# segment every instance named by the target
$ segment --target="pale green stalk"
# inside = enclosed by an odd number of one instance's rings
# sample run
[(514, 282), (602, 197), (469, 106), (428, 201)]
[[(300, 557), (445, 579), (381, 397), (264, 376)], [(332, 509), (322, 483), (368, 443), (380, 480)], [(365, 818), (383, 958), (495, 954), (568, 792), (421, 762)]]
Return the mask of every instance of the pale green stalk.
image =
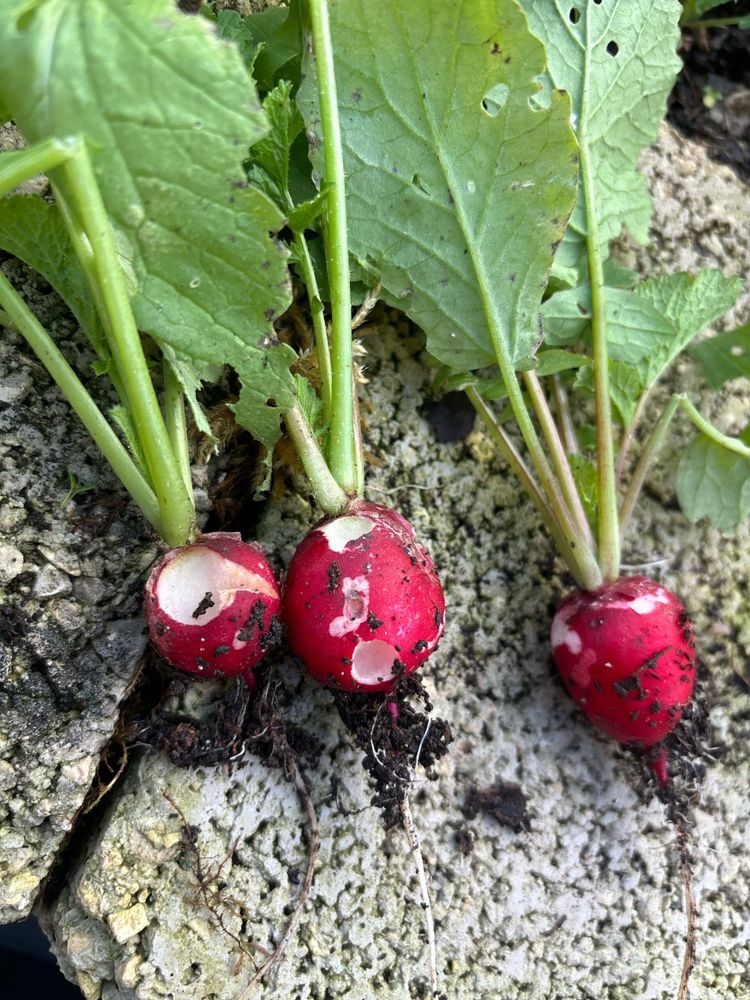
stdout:
[(51, 178), (60, 200), (65, 201), (78, 218), (91, 247), (91, 257), (82, 263), (89, 274), (93, 270), (108, 321), (105, 325), (114, 362), (120, 378), (161, 513), (162, 536), (169, 546), (184, 544), (192, 530), (194, 510), (160, 410), (130, 305), (124, 277), (118, 261), (112, 232), (84, 142), (79, 139), (74, 154), (63, 166), (63, 184), (59, 185), (55, 174)]
[(582, 189), (586, 222), (586, 243), (592, 303), (593, 368), (595, 400), (597, 449), (597, 479), (599, 563), (604, 581), (614, 581), (619, 577), (620, 555), (620, 534), (618, 514), (612, 415), (609, 385), (609, 362), (606, 319), (604, 281), (600, 251), (595, 189), (586, 133), (588, 110), (588, 85), (591, 47), (588, 43), (590, 20), (587, 12), (584, 75), (578, 132)]
[(319, 446), (316, 438), (298, 402), (296, 403), (284, 413), (284, 418), (289, 436), (293, 443), (312, 488), (316, 500), (321, 508), (329, 515), (336, 516), (343, 513), (350, 499), (333, 477)]
[(328, 453), (330, 469), (335, 479), (346, 493), (356, 495), (358, 482), (355, 436), (359, 431), (354, 422), (351, 302), (345, 190), (345, 180), (332, 46), (326, 0), (309, 0), (309, 5), (316, 65), (323, 145), (325, 181), (328, 185), (326, 247), (331, 299), (331, 325), (332, 393), (330, 433)]
[(194, 508), (194, 494), (193, 489), (184, 395), (181, 384), (171, 365), (165, 358), (163, 362), (164, 404), (164, 417), (173, 452), (177, 459), (184, 485), (191, 502)]

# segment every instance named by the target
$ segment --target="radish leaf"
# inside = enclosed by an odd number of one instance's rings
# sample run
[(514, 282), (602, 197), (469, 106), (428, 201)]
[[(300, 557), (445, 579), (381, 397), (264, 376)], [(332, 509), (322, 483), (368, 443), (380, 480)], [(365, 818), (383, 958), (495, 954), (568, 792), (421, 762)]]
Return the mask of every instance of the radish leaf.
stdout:
[[(688, 519), (694, 522), (706, 517), (719, 531), (731, 531), (750, 515), (750, 460), (728, 449), (702, 432), (680, 456), (676, 481), (677, 496), (681, 507)], [(750, 426), (739, 439), (750, 446)]]
[(537, 354), (537, 365), (535, 369), (536, 373), (540, 378), (590, 365), (590, 358), (580, 354), (576, 354), (568, 351), (553, 348), (541, 351)]
[[(656, 138), (668, 95), (681, 64), (676, 53), (680, 42), (679, 21), (682, 6), (675, 0), (573, 0), (563, 5), (556, 0), (523, 0), (531, 28), (546, 44), (549, 75), (554, 86), (570, 93), (578, 141), (586, 146), (594, 186), (601, 255), (606, 258), (608, 244), (626, 227), (641, 244), (647, 241), (650, 215), (650, 202), (644, 178), (634, 169), (641, 150)], [(557, 255), (558, 265), (585, 270), (585, 239), (587, 232), (582, 197), (578, 202)]]
[(668, 322), (672, 329), (672, 337), (667, 341), (656, 341), (639, 366), (646, 390), (655, 383), (672, 362), (698, 333), (717, 319), (733, 306), (742, 289), (740, 278), (726, 278), (719, 270), (705, 270), (696, 275), (681, 272), (647, 279), (636, 288), (636, 295), (642, 300), (650, 304), (656, 312)]
[(711, 389), (719, 389), (728, 381), (740, 377), (750, 377), (750, 321), (736, 329), (712, 337), (692, 348), (690, 353), (701, 362), (706, 379)]
[(17, 257), (45, 278), (67, 304), (81, 327), (86, 334), (100, 361), (107, 364), (110, 355), (85, 275), (80, 265), (58, 207), (37, 195), (17, 195), (4, 199), (0, 213), (0, 248)]
[[(609, 382), (610, 398), (619, 416), (621, 424), (625, 427), (629, 426), (634, 416), (638, 400), (643, 392), (643, 384), (637, 367), (625, 362), (609, 359)], [(573, 387), (578, 391), (593, 397), (594, 388), (592, 367), (579, 369)]]
[[(248, 147), (263, 137), (268, 127), (236, 47), (220, 40), (208, 20), (179, 13), (170, 0), (136, 0), (124, 5), (101, 0), (51, 0), (31, 6), (24, 0), (0, 0), (0, 45), (3, 94), (28, 142), (83, 133), (88, 138), (104, 202), (138, 286), (132, 304), (138, 327), (172, 350), (197, 384), (208, 364), (232, 364), (243, 382), (236, 417), (269, 449), (278, 437), (280, 413), (294, 401), (294, 382), (288, 370), (294, 352), (275, 341), (271, 320), (288, 305), (290, 295), (285, 256), (268, 234), (282, 225), (282, 216), (264, 194), (248, 185), (241, 166)], [(64, 178), (56, 177), (61, 195), (66, 198)], [(148, 80), (148, 86), (133, 86), (133, 80)]]
[[(539, 107), (544, 48), (529, 32), (523, 14), (512, 0), (460, 0), (452, 4), (436, 4), (428, 0), (330, 0), (330, 9), (345, 160), (350, 249), (362, 267), (383, 286), (383, 298), (403, 310), (426, 331), (430, 353), (456, 370), (478, 368), (496, 362), (490, 330), (511, 364), (530, 359), (537, 344), (539, 306), (553, 255), (574, 200), (577, 160), (566, 95), (549, 92), (549, 108)], [(298, 102), (313, 136), (313, 165), (321, 172), (320, 124), (312, 60), (308, 58)]]
[[(608, 288), (605, 304), (609, 349), (613, 359), (634, 364), (647, 357), (659, 346), (664, 354), (675, 335), (674, 326), (648, 300), (639, 296), (636, 291), (619, 288)], [(555, 293), (542, 306), (545, 343), (552, 346), (570, 344), (582, 339), (590, 340), (591, 303), (590, 285), (585, 285)]]

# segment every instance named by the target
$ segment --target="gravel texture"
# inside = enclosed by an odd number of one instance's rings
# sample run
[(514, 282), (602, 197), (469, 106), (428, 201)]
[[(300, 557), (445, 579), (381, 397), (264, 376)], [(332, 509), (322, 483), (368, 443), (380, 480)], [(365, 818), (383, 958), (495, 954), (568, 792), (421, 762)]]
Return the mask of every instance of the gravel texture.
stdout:
[[(100, 464), (94, 447), (41, 366), (14, 335), (3, 330), (0, 349), (0, 923), (26, 917), (93, 783), (102, 749), (117, 728), (120, 701), (137, 667), (144, 645), (139, 615), (138, 582), (157, 551), (138, 514), (127, 505), (116, 482)], [(8, 262), (2, 266), (83, 373), (92, 360), (78, 344), (73, 325), (58, 300), (17, 263)], [(72, 479), (93, 488), (66, 503)]]

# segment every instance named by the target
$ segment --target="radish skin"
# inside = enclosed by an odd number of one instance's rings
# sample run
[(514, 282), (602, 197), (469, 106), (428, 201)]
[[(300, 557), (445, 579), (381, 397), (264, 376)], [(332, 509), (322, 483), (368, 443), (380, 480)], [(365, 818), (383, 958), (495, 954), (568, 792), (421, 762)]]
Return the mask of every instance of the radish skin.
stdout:
[(415, 540), (413, 528), (399, 513), (383, 505), (357, 500), (352, 502), (344, 515), (318, 523), (300, 543), (289, 566), (283, 590), (282, 615), (290, 648), (317, 681), (347, 691), (377, 692), (391, 690), (400, 675), (412, 673), (434, 651), (443, 632), (445, 602), (440, 582), (427, 551)]
[(598, 729), (622, 743), (643, 748), (657, 745), (675, 728), (693, 694), (696, 660), (691, 622), (678, 598), (663, 586), (647, 577), (624, 577), (593, 592), (575, 591), (562, 601), (553, 620), (551, 638), (554, 660), (570, 695)]
[(215, 532), (202, 535), (195, 544), (171, 550), (153, 570), (146, 585), (145, 615), (152, 644), (171, 665), (185, 672), (207, 678), (241, 675), (254, 687), (253, 669), (279, 637), (280, 594), (273, 570), (259, 544), (243, 542), (239, 534)]

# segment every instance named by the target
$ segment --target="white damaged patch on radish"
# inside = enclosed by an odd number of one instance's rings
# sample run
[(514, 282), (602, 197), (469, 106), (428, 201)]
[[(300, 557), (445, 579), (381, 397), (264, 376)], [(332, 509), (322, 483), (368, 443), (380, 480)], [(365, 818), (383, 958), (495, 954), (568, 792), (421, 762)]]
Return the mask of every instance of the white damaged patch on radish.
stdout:
[(209, 548), (199, 544), (184, 550), (165, 565), (154, 587), (154, 594), (161, 609), (169, 618), (184, 625), (200, 627), (209, 623), (233, 603), (238, 591), (248, 591), (270, 597), (276, 596), (276, 588), (257, 573), (226, 558)]
[(352, 658), (351, 671), (352, 678), (358, 683), (364, 685), (371, 685), (380, 684), (391, 679), (395, 676), (394, 665), (399, 662), (399, 654), (394, 646), (381, 640), (376, 639), (360, 641), (355, 648)]
[(272, 568), (259, 546), (243, 542), (238, 533), (217, 533), (204, 534), (195, 544), (170, 551), (152, 572), (146, 586), (145, 614), (153, 647), (173, 666), (189, 673), (209, 678), (241, 674), (252, 684), (252, 670), (279, 638), (280, 595)]
[(332, 619), (329, 629), (329, 635), (338, 638), (355, 631), (367, 620), (369, 611), (369, 597), (370, 589), (368, 580), (364, 575), (353, 578), (345, 577), (341, 586), (344, 596), (344, 610), (342, 615)]
[(371, 519), (363, 516), (353, 515), (344, 515), (323, 525), (318, 529), (327, 539), (330, 550), (339, 554), (343, 552), (348, 545), (371, 532), (375, 525)]
[(558, 648), (563, 646), (567, 647), (572, 654), (576, 655), (580, 653), (582, 648), (582, 640), (579, 634), (574, 630), (570, 628), (566, 619), (562, 616), (556, 616), (553, 622), (551, 634), (551, 643), (554, 648)]
[(661, 588), (652, 594), (642, 595), (629, 600), (613, 601), (609, 602), (607, 606), (612, 609), (631, 610), (640, 615), (647, 615), (652, 613), (661, 605), (668, 605), (670, 600), (664, 588)]

